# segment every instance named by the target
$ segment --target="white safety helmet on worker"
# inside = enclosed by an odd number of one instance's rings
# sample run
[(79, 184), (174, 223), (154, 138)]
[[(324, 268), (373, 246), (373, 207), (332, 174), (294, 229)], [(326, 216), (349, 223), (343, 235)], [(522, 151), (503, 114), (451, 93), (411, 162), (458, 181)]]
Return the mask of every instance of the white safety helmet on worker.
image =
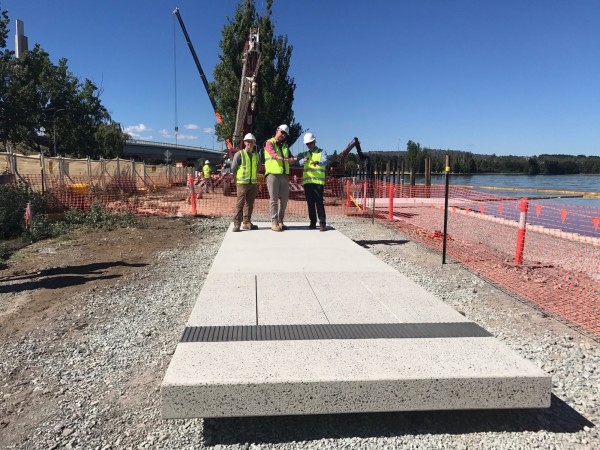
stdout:
[(209, 160), (205, 160), (205, 164), (210, 164), (210, 161)]
[(303, 140), (304, 144), (308, 144), (316, 141), (316, 137), (311, 133), (309, 132), (304, 135), (304, 139)]
[(277, 128), (282, 131), (287, 135), (289, 135), (289, 129), (288, 125), (284, 124), (281, 125)]
[(251, 141), (255, 142), (256, 140), (255, 136), (251, 133), (249, 133), (245, 135), (243, 140), (246, 141)]

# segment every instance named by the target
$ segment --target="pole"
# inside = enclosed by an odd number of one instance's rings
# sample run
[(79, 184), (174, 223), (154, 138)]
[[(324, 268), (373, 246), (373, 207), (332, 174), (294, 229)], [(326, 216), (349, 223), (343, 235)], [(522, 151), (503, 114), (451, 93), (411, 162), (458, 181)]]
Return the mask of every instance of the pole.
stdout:
[(392, 221), (393, 220), (393, 216), (394, 202), (393, 203), (394, 195), (394, 184), (390, 183), (389, 184), (389, 207), (388, 220)]
[(528, 208), (528, 198), (526, 197), (521, 200), (520, 216), (519, 219), (517, 241), (516, 245), (516, 249), (515, 264), (521, 265), (523, 262), (523, 256), (525, 239), (526, 229), (526, 223)]
[(345, 206), (347, 207), (351, 207), (352, 206), (351, 197), (351, 184), (350, 180), (347, 180), (346, 183), (346, 188), (347, 198)]
[(42, 195), (46, 194), (45, 193), (45, 183), (44, 168), (45, 160), (44, 162), (44, 157), (42, 152), (40, 152), (40, 165), (41, 181), (41, 185)]
[(56, 110), (55, 109), (53, 116), (53, 156), (57, 157), (56, 137), (56, 113), (61, 111), (65, 111), (65, 109), (64, 108), (60, 108)]
[(447, 235), (448, 210), (449, 196), (449, 175), (450, 171), (449, 160), (449, 155), (446, 155), (445, 168), (445, 193), (444, 216), (444, 220), (443, 243), (443, 247), (442, 264), (446, 264)]
[(372, 187), (372, 199), (373, 203), (372, 208), (372, 224), (374, 224), (375, 208), (376, 187), (376, 185), (377, 181), (373, 173), (371, 177)]

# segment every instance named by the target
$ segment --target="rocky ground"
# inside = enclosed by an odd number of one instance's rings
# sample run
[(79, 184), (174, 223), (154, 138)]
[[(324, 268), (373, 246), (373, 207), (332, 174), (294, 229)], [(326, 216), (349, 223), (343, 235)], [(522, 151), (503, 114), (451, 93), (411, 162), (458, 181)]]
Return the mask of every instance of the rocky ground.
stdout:
[(442, 267), (440, 257), (380, 224), (372, 225), (369, 219), (336, 219), (331, 225), (493, 333), (497, 338), (553, 375), (553, 401), (549, 410), (525, 410), (358, 414), (294, 417), (163, 421), (160, 417), (160, 382), (228, 224), (225, 218), (150, 219), (144, 228), (79, 235), (68, 239), (39, 242), (18, 252), (0, 273), (0, 449), (215, 448), (246, 448), (290, 449), (311, 448), (384, 449), (401, 448), (482, 449), (494, 448), (591, 449), (600, 447), (600, 433), (596, 425), (600, 420), (600, 343), (574, 331), (552, 317), (517, 300), (452, 262)]

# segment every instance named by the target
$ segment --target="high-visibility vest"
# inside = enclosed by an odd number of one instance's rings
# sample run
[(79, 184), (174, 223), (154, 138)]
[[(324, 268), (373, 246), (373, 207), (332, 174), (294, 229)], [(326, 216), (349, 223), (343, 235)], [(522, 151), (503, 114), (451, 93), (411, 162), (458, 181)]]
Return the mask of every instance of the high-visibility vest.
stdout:
[(205, 178), (209, 178), (211, 174), (211, 169), (209, 164), (205, 164), (203, 167), (203, 173)]
[[(265, 174), (289, 174), (289, 163), (272, 158), (265, 148), (264, 152), (265, 162)], [(279, 155), (285, 158), (289, 158), (289, 153), (287, 145), (284, 142), (282, 145), (282, 154)], [(278, 148), (275, 137), (274, 137), (266, 141), (272, 143), (277, 154), (279, 154)]]
[(255, 153), (249, 154), (246, 150), (240, 150), (240, 162), (236, 172), (236, 180), (237, 184), (257, 184), (257, 179), (258, 155)]
[(325, 185), (325, 168), (320, 165), (311, 165), (312, 162), (320, 163), (322, 158), (322, 150), (317, 147), (312, 151), (307, 151), (308, 155), (305, 159), (303, 171), (302, 184), (316, 184)]

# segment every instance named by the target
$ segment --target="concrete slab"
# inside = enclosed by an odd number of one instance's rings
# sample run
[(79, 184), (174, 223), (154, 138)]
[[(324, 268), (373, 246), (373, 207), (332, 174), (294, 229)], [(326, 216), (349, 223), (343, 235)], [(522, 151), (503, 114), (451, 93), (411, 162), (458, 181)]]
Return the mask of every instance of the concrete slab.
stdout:
[(243, 272), (258, 273), (265, 272), (270, 273), (283, 272), (287, 273), (332, 271), (339, 272), (395, 272), (395, 270), (358, 245), (347, 245), (353, 242), (333, 229), (323, 232), (316, 230), (307, 230), (309, 223), (288, 223), (290, 229), (282, 232), (275, 232), (270, 229), (270, 223), (262, 222), (254, 222), (260, 229), (233, 233), (230, 227), (211, 267), (212, 273), (228, 273)]
[(178, 346), (163, 382), (162, 393), (163, 418), (219, 417), (365, 412), (465, 409), (528, 408), (549, 408), (551, 381), (542, 371), (493, 338), (454, 338), (450, 339), (403, 339), (185, 343)]
[[(337, 413), (414, 410), (516, 408), (541, 408), (550, 406), (551, 377), (487, 334), (434, 335), (426, 330), (448, 323), (453, 329), (473, 323), (334, 229), (323, 232), (306, 229), (308, 223), (288, 224), (290, 229), (280, 233), (271, 231), (269, 223), (259, 223), (259, 230), (232, 233), (230, 226), (188, 322), (188, 326), (281, 325), (291, 333), (289, 338), (273, 340), (222, 339), (223, 330), (210, 335), (212, 342), (193, 339), (178, 345), (163, 382), (161, 392), (163, 418), (175, 418)], [(358, 324), (365, 334), (351, 339), (327, 331), (318, 337), (301, 337), (292, 325), (319, 325), (326, 331), (337, 324)], [(416, 333), (391, 338), (373, 333), (373, 324), (400, 324)]]

